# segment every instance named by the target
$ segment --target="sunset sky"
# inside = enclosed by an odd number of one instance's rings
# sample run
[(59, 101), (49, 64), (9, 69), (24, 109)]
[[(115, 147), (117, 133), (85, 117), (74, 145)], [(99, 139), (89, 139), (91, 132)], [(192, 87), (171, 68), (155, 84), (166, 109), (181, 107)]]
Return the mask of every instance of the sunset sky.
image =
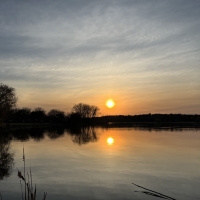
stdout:
[[(0, 82), (16, 88), (18, 99), (18, 107), (27, 107), (31, 108), (42, 107), (47, 111), (53, 108), (69, 112), (74, 104), (82, 102), (98, 106), (102, 115), (122, 114), (167, 113), (200, 114), (200, 0), (194, 0), (75, 0), (36, 0), (32, 1), (16, 0), (2, 0), (0, 6)], [(114, 108), (106, 108), (106, 102), (110, 98), (115, 102)]]

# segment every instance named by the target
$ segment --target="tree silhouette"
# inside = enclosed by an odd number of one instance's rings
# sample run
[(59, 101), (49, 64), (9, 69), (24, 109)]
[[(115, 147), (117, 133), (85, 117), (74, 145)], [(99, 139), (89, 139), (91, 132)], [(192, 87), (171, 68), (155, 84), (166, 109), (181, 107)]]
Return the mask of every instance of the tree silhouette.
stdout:
[(46, 117), (45, 110), (43, 108), (37, 107), (39, 108), (35, 108), (30, 114), (30, 117), (33, 122), (43, 122), (44, 121)]
[(56, 123), (64, 122), (65, 118), (65, 113), (62, 111), (54, 109), (50, 110), (48, 113), (48, 117), (50, 122), (58, 122)]
[(30, 120), (30, 117), (31, 109), (27, 108), (20, 108), (22, 109), (16, 108), (18, 109), (12, 109), (10, 112), (11, 117), (11, 121), (14, 120), (16, 122), (26, 122)]
[(74, 127), (68, 130), (72, 138), (72, 140), (73, 142), (78, 144), (81, 145), (86, 144), (90, 142), (97, 142), (98, 140), (98, 138), (95, 128), (91, 126), (87, 126), (85, 127)]
[(48, 131), (47, 130), (46, 134), (50, 139), (56, 139), (64, 135), (64, 128), (63, 127), (59, 127), (53, 128), (53, 126), (50, 130), (49, 128)]
[(3, 121), (8, 114), (8, 113), (10, 109), (15, 107), (16, 106), (17, 98), (15, 93), (15, 89), (6, 85), (2, 83), (0, 85), (0, 121)]
[(2, 180), (7, 177), (11, 175), (13, 166), (14, 164), (14, 153), (11, 152), (10, 147), (10, 142), (5, 139), (5, 138), (0, 135), (0, 180)]
[(80, 103), (75, 105), (74, 105), (72, 109), (72, 113), (74, 113), (78, 115), (82, 118), (89, 118), (96, 117), (98, 114), (99, 108), (97, 106), (91, 105)]

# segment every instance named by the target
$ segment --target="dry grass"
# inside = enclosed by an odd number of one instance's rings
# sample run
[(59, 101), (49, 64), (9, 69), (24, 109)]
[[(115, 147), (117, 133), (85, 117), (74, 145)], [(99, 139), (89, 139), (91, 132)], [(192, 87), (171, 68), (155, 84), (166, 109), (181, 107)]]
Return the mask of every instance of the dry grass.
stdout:
[(145, 188), (134, 183), (131, 183), (134, 185), (140, 188), (144, 189), (144, 191), (136, 191), (134, 192), (139, 192), (152, 196), (164, 199), (173, 200), (177, 200), (173, 198), (158, 192)]

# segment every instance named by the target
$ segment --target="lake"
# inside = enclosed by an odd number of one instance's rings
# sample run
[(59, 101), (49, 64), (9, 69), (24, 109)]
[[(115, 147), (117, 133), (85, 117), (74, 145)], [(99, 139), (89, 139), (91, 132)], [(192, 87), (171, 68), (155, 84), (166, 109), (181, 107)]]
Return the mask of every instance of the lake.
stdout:
[(96, 128), (86, 127), (81, 129), (79, 128), (67, 129), (57, 128), (46, 130), (37, 129), (25, 130), (17, 130), (6, 134), (0, 135), (0, 147), (10, 144), (9, 148), (5, 150), (12, 155), (13, 151), (14, 167), (6, 174), (1, 173), (0, 180), (0, 192), (4, 200), (21, 199), (21, 192), (20, 181), (17, 175), (17, 169), (23, 172), (23, 145), (25, 150), (26, 169), (29, 171), (31, 166), (33, 181), (37, 186), (37, 199), (42, 199), (43, 191), (47, 192), (47, 200), (63, 199), (85, 199), (89, 200), (96, 199), (100, 200), (109, 199), (151, 200), (159, 198), (140, 192), (145, 190), (132, 184), (134, 183), (146, 188), (153, 190), (176, 199), (185, 200), (193, 200), (200, 199), (200, 129), (178, 128), (180, 129), (156, 128), (136, 128), (132, 127), (112, 128)]

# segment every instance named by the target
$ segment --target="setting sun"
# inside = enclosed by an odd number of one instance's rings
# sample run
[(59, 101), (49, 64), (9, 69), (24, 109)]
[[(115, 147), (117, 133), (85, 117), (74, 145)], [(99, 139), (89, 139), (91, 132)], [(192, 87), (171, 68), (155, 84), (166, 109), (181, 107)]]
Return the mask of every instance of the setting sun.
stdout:
[(111, 145), (114, 143), (114, 139), (112, 137), (108, 137), (110, 138), (107, 138), (107, 142), (110, 146)]
[(107, 100), (106, 105), (108, 108), (112, 108), (115, 104), (113, 100), (112, 99), (108, 99), (110, 100)]

